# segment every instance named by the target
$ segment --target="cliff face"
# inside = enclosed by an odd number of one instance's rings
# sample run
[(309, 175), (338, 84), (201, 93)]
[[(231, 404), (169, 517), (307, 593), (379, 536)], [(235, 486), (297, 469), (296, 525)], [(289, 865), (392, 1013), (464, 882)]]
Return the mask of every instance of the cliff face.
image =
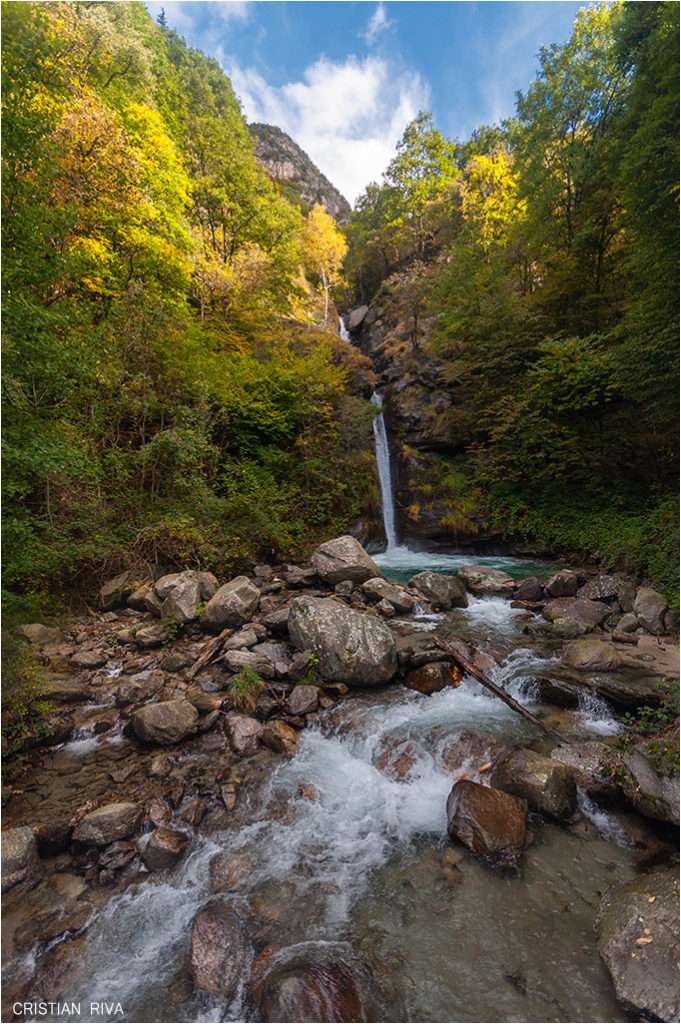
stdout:
[(255, 123), (248, 126), (252, 136), (258, 161), (279, 184), (288, 199), (305, 207), (311, 207), (318, 203), (322, 204), (340, 226), (348, 223), (351, 211), (349, 203), (327, 179), (305, 153), (289, 136), (276, 126)]

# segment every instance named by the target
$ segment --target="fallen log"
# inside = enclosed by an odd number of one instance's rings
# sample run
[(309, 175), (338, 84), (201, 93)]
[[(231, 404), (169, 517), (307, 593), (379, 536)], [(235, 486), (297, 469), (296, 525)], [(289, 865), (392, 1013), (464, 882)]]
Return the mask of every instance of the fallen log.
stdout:
[(563, 737), (529, 712), (510, 696), (484, 673), (469, 662), (454, 645), (438, 636), (434, 636), (433, 639), (436, 645), (452, 659), (455, 663), (498, 697), (513, 710), (524, 717), (547, 734), (563, 740)]
[(229, 627), (222, 630), (218, 636), (211, 639), (205, 646), (200, 655), (186, 674), (185, 678), (186, 682), (192, 680), (199, 671), (214, 657), (218, 654), (224, 642), (231, 634), (234, 631)]
[(477, 768), (469, 770), (459, 775), (454, 779), (454, 783), (461, 781), (461, 780), (469, 778), (475, 775), (483, 773), (491, 768), (493, 762), (490, 761)]

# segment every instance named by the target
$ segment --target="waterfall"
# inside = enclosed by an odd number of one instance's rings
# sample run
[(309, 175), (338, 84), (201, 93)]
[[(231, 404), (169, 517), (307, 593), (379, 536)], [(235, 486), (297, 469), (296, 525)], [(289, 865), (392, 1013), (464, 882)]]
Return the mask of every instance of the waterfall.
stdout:
[(349, 333), (345, 325), (344, 319), (341, 315), (339, 318), (339, 332), (341, 339), (349, 343), (351, 340)]
[(372, 404), (379, 410), (375, 416), (373, 422), (376, 452), (376, 458), (381, 490), (383, 521), (387, 542), (387, 550), (390, 551), (397, 547), (397, 540), (395, 524), (395, 510), (392, 487), (390, 456), (387, 434), (382, 408), (383, 403), (380, 395), (375, 391), (371, 398)]

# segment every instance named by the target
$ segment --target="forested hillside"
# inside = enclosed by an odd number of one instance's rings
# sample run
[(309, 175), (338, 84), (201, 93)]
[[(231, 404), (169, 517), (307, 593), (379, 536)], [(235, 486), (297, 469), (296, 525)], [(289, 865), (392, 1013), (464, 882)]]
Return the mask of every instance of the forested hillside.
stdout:
[[(677, 574), (678, 335), (678, 4), (631, 2), (581, 11), (569, 42), (541, 49), (537, 79), (517, 99), (517, 117), (499, 127), (480, 127), (467, 142), (446, 140), (424, 113), (407, 128), (382, 183), (367, 187), (348, 229), (348, 266), (358, 303), (374, 301), (378, 315), (402, 337), (402, 366), (417, 372), (420, 349), (442, 363), (441, 385), (452, 401), (434, 426), (448, 475), (463, 482), (489, 524), (501, 526), (507, 533), (579, 555), (597, 553), (674, 588)], [(397, 343), (383, 358), (401, 356)], [(403, 352), (412, 344), (412, 368)]]
[(345, 246), (331, 219), (318, 207), (305, 219), (257, 164), (253, 143), (229, 81), (217, 64), (150, 19), (141, 3), (9, 3), (3, 5), (3, 448), (5, 595), (14, 604), (58, 588), (88, 588), (102, 574), (132, 563), (200, 564), (220, 573), (270, 554), (291, 559), (321, 534), (340, 529), (365, 504), (374, 479), (373, 459), (361, 453), (371, 438), (366, 402), (352, 396), (348, 388), (370, 382), (370, 364), (337, 337), (336, 325), (323, 331), (324, 309)]

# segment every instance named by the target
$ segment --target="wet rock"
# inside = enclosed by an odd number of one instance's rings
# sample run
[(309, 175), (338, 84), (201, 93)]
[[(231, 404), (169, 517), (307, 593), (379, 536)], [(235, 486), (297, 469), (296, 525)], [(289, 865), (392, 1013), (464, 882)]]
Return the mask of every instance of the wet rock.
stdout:
[(668, 609), (668, 602), (664, 596), (650, 588), (641, 588), (637, 593), (633, 609), (641, 626), (652, 634), (665, 633), (664, 616)]
[(388, 619), (393, 618), (395, 614), (395, 610), (392, 604), (386, 600), (381, 600), (375, 607), (379, 614), (383, 617)]
[(588, 796), (600, 803), (609, 805), (618, 804), (623, 800), (617, 785), (611, 778), (603, 774), (602, 766), (608, 752), (601, 739), (578, 743), (563, 743), (551, 751), (551, 759), (560, 762), (570, 769), (577, 786), (586, 792)]
[(480, 767), (499, 757), (509, 749), (490, 736), (473, 730), (462, 730), (458, 736), (449, 738), (444, 742), (440, 754), (440, 760), (444, 767), (451, 771), (462, 771)]
[(573, 668), (586, 671), (614, 671), (621, 667), (623, 662), (622, 656), (612, 645), (594, 637), (588, 637), (583, 639), (575, 640), (565, 646), (562, 657), (563, 663)]
[(99, 596), (101, 609), (107, 611), (123, 605), (130, 594), (139, 588), (141, 582), (132, 571), (126, 571), (105, 583), (100, 589)]
[[(680, 822), (679, 802), (680, 784), (679, 772), (674, 767), (674, 750), (678, 751), (678, 729), (667, 736), (661, 735), (653, 741), (642, 741), (623, 755), (623, 764), (628, 774), (621, 784), (624, 793), (632, 802), (639, 812), (650, 818), (671, 823), (678, 826)], [(665, 761), (664, 752), (665, 745), (671, 751), (669, 759)]]
[(394, 740), (385, 747), (376, 760), (376, 766), (382, 773), (399, 782), (404, 782), (408, 780), (414, 767), (418, 763), (419, 757), (422, 752), (412, 740)]
[(515, 582), (506, 572), (488, 567), (471, 565), (466, 566), (459, 570), (458, 577), (463, 580), (468, 591), (477, 596), (485, 594), (495, 596), (512, 597), (515, 587)]
[(276, 752), (292, 756), (296, 753), (299, 741), (299, 736), (295, 729), (281, 721), (273, 721), (264, 727), (261, 737), (262, 743)]
[(35, 890), (36, 898), (27, 921), (17, 929), (13, 937), (15, 945), (20, 948), (32, 946), (38, 943), (42, 945), (52, 942), (60, 936), (77, 933), (88, 921), (92, 913), (92, 907), (86, 896), (86, 882), (81, 878), (71, 873), (61, 873), (47, 879), (43, 886)]
[(195, 987), (217, 998), (229, 1000), (236, 994), (237, 988), (248, 959), (248, 948), (240, 919), (232, 909), (220, 904), (216, 904), (199, 912), (193, 920), (191, 944), (191, 966)]
[(85, 815), (76, 826), (73, 833), (73, 839), (84, 844), (92, 846), (105, 846), (117, 840), (129, 838), (136, 831), (142, 817), (142, 808), (138, 803), (128, 802), (115, 802), (99, 807)]
[(454, 784), (447, 801), (447, 831), (451, 838), (457, 839), (489, 863), (495, 865), (516, 865), (521, 860), (525, 846), (527, 804), (524, 800), (505, 792), (487, 787), (469, 780), (460, 780)]
[(183, 800), (179, 807), (178, 816), (182, 821), (194, 828), (198, 827), (201, 823), (206, 813), (206, 802), (203, 798), (194, 796), (188, 796)]
[(104, 849), (99, 856), (98, 865), (102, 870), (112, 873), (122, 870), (130, 864), (137, 854), (137, 847), (130, 841), (121, 840), (113, 842)]
[(56, 856), (66, 851), (70, 844), (72, 833), (72, 826), (69, 820), (54, 820), (41, 825), (36, 831), (39, 857), (51, 857)]
[(316, 1021), (339, 1022), (362, 1022), (370, 1019), (362, 989), (359, 972), (352, 961), (348, 946), (326, 942), (306, 942), (282, 949), (267, 946), (254, 963), (251, 975), (251, 991), (262, 1020), (268, 1022), (312, 1022)]
[(199, 621), (202, 628), (212, 632), (218, 632), (227, 627), (238, 627), (250, 619), (256, 610), (260, 599), (260, 590), (244, 576), (239, 576), (220, 587), (206, 605), (201, 613)]
[(542, 601), (544, 597), (544, 587), (536, 576), (531, 576), (521, 581), (515, 591), (514, 595), (515, 601), (524, 601), (532, 603)]
[(165, 676), (163, 672), (159, 671), (146, 670), (125, 678), (116, 691), (116, 706), (120, 708), (147, 699), (162, 688), (165, 682)]
[(556, 598), (573, 596), (577, 593), (578, 585), (578, 579), (576, 574), (571, 570), (561, 570), (552, 576), (546, 583), (546, 591), (552, 597)]
[(319, 700), (319, 691), (316, 686), (299, 684), (295, 686), (288, 698), (286, 704), (288, 713), (292, 715), (305, 715), (316, 711)]
[(633, 674), (594, 675), (585, 677), (580, 673), (568, 674), (568, 669), (558, 669), (547, 677), (542, 677), (539, 682), (542, 699), (566, 707), (577, 705), (581, 696), (594, 695), (621, 709), (628, 710), (647, 704), (659, 704), (659, 691), (656, 686), (654, 678)]
[(168, 828), (164, 826), (160, 826), (152, 833), (146, 846), (141, 853), (142, 860), (150, 871), (161, 871), (174, 867), (184, 855), (188, 842), (188, 835), (184, 832)]
[(387, 601), (395, 611), (406, 613), (410, 611), (414, 603), (414, 598), (399, 587), (380, 577), (375, 577), (362, 584), (362, 591), (368, 597), (378, 602)]
[(632, 612), (628, 612), (620, 618), (617, 624), (617, 632), (622, 633), (631, 634), (638, 628), (639, 624), (637, 616)]
[(581, 598), (598, 601), (603, 600), (611, 602), (617, 599), (620, 586), (620, 580), (615, 576), (608, 574), (594, 577), (586, 582), (579, 590), (579, 597)]
[(89, 699), (91, 692), (86, 682), (81, 679), (57, 673), (41, 673), (37, 675), (38, 685), (46, 698), (58, 704), (84, 703)]
[(494, 787), (524, 799), (529, 808), (561, 821), (569, 820), (576, 812), (576, 787), (572, 774), (564, 764), (542, 756), (530, 750), (522, 749), (512, 751), (495, 761), (489, 783)]
[(257, 753), (259, 746), (259, 739), (263, 732), (263, 726), (257, 719), (244, 715), (229, 713), (225, 719), (225, 727), (227, 735), (234, 751), (241, 757), (247, 757)]
[(311, 561), (318, 574), (324, 582), (331, 586), (347, 580), (357, 583), (362, 583), (380, 576), (379, 569), (358, 541), (349, 534), (326, 542), (318, 547), (312, 555)]
[(44, 873), (44, 869), (38, 854), (38, 847), (36, 834), (28, 827), (15, 828), (3, 830), (1, 836), (2, 892), (4, 893), (17, 886), (28, 888), (37, 883)]
[(627, 1008), (649, 1019), (664, 1021), (679, 1021), (679, 971), (678, 964), (679, 928), (678, 869), (657, 872), (612, 888), (602, 898), (596, 922), (599, 951), (611, 975), (617, 996)]
[(20, 626), (17, 630), (26, 637), (34, 647), (39, 647), (50, 644), (58, 644), (63, 638), (62, 634), (59, 629), (41, 624), (34, 623)]
[(211, 860), (209, 867), (212, 892), (217, 893), (224, 893), (232, 890), (251, 873), (253, 866), (251, 857), (245, 851), (225, 851), (215, 855)]
[(297, 794), (300, 798), (311, 802), (315, 802), (319, 800), (319, 792), (313, 784), (305, 782), (301, 782), (298, 787)]
[(405, 687), (424, 694), (430, 694), (438, 692), (447, 687), (459, 687), (462, 676), (461, 670), (451, 662), (437, 661), (439, 662), (430, 662), (409, 672), (404, 681)]
[(460, 576), (450, 576), (426, 570), (413, 576), (409, 581), (409, 586), (418, 590), (434, 608), (448, 610), (452, 608), (466, 608), (468, 604), (465, 578)]
[(132, 727), (137, 737), (144, 742), (163, 745), (172, 745), (197, 732), (199, 715), (196, 709), (187, 700), (173, 700), (147, 704), (138, 709), (132, 717)]
[(356, 611), (334, 600), (306, 597), (293, 600), (289, 615), (289, 633), (294, 644), (301, 651), (312, 650), (319, 660), (319, 673), (324, 680), (345, 683), (350, 686), (377, 686), (388, 682), (396, 674), (397, 664), (395, 641), (388, 627), (376, 617)]

